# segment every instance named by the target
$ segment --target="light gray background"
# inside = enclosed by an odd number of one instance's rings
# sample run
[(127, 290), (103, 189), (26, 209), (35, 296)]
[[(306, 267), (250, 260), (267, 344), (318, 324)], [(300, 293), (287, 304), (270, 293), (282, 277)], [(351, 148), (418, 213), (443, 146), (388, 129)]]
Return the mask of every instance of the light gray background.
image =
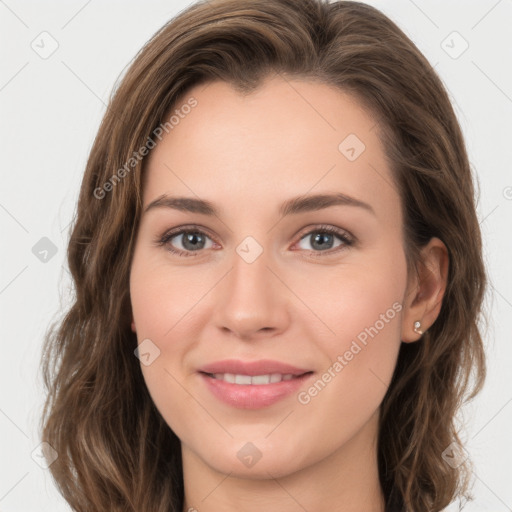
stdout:
[[(70, 282), (65, 260), (69, 224), (73, 214), (86, 159), (114, 84), (139, 49), (163, 24), (191, 2), (183, 0), (159, 1), (43, 1), (0, 0), (0, 126), (2, 186), (0, 190), (0, 222), (2, 238), (0, 286), (1, 330), (0, 445), (0, 512), (69, 511), (57, 492), (48, 470), (39, 466), (31, 455), (38, 450), (37, 424), (44, 396), (38, 370), (43, 331), (57, 312), (67, 305)], [(489, 362), (489, 374), (484, 391), (464, 412), (466, 446), (476, 465), (474, 500), (464, 511), (512, 511), (511, 461), (512, 387), (511, 371), (512, 351), (510, 319), (512, 315), (511, 229), (512, 209), (511, 137), (512, 91), (512, 0), (452, 1), (400, 0), (392, 1), (368, 1), (391, 17), (413, 40), (437, 70), (450, 93), (467, 142), (471, 164), (478, 174), (480, 193), (478, 208), (492, 284), (486, 301), (490, 324), (485, 340)], [(58, 250), (44, 263), (31, 250), (42, 237), (48, 237)], [(50, 36), (38, 36), (46, 30), (58, 43), (57, 51), (43, 60), (30, 44), (50, 47)], [(453, 58), (463, 47), (463, 40), (451, 33), (458, 32), (470, 46), (457, 58)]]

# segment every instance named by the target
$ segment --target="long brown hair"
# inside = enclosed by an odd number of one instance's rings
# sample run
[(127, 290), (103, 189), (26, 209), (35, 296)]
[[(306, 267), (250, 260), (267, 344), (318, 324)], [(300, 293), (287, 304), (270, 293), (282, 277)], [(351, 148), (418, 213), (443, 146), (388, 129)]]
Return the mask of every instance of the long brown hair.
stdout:
[(445, 242), (450, 258), (448, 282), (439, 318), (418, 343), (402, 344), (393, 378), (381, 407), (378, 453), (379, 473), (388, 511), (438, 512), (455, 499), (467, 495), (470, 472), (468, 461), (448, 465), (443, 455), (447, 448), (461, 446), (454, 417), (461, 404), (480, 390), (486, 373), (480, 323), (486, 281), (474, 195), (473, 180), (463, 137), (448, 95), (433, 68), (409, 38), (392, 21), (372, 6), (352, 1), (302, 0), (213, 0), (192, 5), (161, 28), (136, 56), (110, 101), (88, 158), (68, 248), (68, 262), (75, 288), (74, 301), (63, 317), (51, 325), (46, 336), (42, 368), (47, 397), (41, 421), (42, 438), (57, 451), (58, 457), (49, 468), (62, 494), (73, 509), (81, 512), (114, 511), (182, 511), (183, 489), (180, 442), (154, 406), (142, 376), (139, 360), (133, 355), (138, 342), (130, 327), (129, 272), (141, 210), (142, 180), (146, 159), (134, 157), (155, 138), (153, 134), (192, 86), (219, 79), (230, 83), (242, 93), (254, 91), (270, 73), (289, 79), (311, 79), (352, 94), (375, 118), (401, 198), (404, 220), (404, 238), (409, 272), (414, 272), (420, 262), (418, 250), (434, 236)]

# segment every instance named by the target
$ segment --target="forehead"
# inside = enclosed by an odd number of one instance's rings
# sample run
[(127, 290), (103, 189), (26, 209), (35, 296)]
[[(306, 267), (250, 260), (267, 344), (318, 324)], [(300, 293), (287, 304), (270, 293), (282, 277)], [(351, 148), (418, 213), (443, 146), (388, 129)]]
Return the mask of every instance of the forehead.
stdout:
[[(145, 172), (144, 204), (164, 193), (195, 195), (214, 201), (238, 197), (257, 201), (263, 197), (269, 201), (280, 201), (294, 195), (330, 191), (342, 192), (370, 202), (384, 214), (392, 202), (399, 207), (399, 199), (378, 133), (379, 127), (373, 116), (360, 105), (354, 97), (336, 88), (318, 82), (290, 80), (275, 77), (268, 79), (255, 91), (247, 95), (242, 95), (225, 82), (217, 81), (192, 88), (180, 98), (169, 115), (175, 114), (178, 121), (150, 153)], [(196, 103), (194, 109), (183, 108), (192, 98)]]

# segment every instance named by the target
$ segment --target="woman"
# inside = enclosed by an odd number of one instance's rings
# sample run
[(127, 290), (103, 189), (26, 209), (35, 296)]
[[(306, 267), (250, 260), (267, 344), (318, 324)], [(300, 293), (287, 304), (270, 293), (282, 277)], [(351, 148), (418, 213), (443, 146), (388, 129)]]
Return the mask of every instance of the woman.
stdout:
[(440, 511), (455, 499), (467, 496), (469, 466), (453, 423), (458, 406), (481, 389), (486, 370), (478, 322), (486, 281), (471, 173), (462, 134), (444, 87), (428, 62), (400, 29), (375, 8), (356, 2), (309, 0), (221, 0), (195, 4), (164, 26), (139, 53), (114, 95), (99, 130), (87, 164), (68, 252), (69, 267), (76, 286), (76, 299), (62, 323), (48, 336), (43, 367), (48, 394), (41, 435), (59, 454), (49, 468), (67, 502), (77, 511), (244, 510)]

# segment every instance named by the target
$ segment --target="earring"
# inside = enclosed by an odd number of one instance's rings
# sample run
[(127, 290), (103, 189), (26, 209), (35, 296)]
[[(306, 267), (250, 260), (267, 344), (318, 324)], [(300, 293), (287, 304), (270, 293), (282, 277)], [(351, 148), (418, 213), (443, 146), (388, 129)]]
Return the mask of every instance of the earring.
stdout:
[(421, 323), (420, 321), (415, 321), (413, 330), (418, 334), (422, 335), (423, 333), (423, 332), (421, 329), (420, 331)]

